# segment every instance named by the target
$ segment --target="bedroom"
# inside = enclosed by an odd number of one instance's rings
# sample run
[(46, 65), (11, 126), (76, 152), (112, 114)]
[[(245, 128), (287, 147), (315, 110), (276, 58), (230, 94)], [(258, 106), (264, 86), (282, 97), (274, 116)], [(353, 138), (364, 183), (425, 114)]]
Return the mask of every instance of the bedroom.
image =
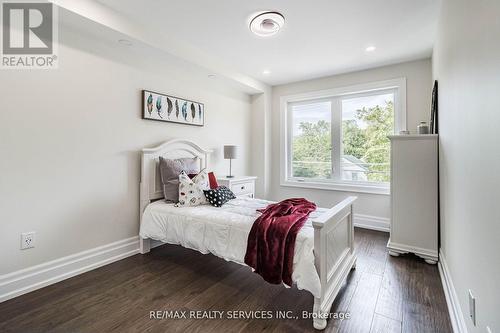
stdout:
[[(500, 165), (495, 129), (499, 116), (500, 46), (499, 5), (497, 1), (441, 0), (315, 1), (314, 6), (300, 1), (205, 2), (199, 1), (63, 0), (56, 1), (2, 2), (2, 49), (0, 115), (0, 241), (0, 332), (179, 331), (246, 331), (441, 332), (499, 332), (499, 268), (500, 220), (495, 198), (500, 179), (494, 172), (477, 172), (478, 164), (494, 170)], [(265, 281), (244, 264), (251, 229), (260, 215), (255, 210), (291, 198), (303, 198), (317, 206), (296, 236), (293, 266), (291, 288)], [(183, 157), (198, 157), (193, 173), (214, 172), (217, 183), (239, 196), (220, 206), (175, 207), (165, 202), (158, 157), (173, 160)], [(171, 222), (151, 210), (160, 206), (175, 213), (184, 210), (197, 214), (208, 242), (200, 242), (192, 215)], [(143, 231), (155, 223), (169, 231), (160, 236)], [(167, 245), (149, 238), (167, 240)]]

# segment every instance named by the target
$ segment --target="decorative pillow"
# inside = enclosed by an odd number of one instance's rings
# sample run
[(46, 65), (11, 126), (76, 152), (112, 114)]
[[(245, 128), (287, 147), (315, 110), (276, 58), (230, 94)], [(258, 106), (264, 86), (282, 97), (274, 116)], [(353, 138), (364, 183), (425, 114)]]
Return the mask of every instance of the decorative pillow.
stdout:
[(181, 158), (173, 160), (161, 157), (159, 158), (160, 162), (159, 165), (160, 173), (163, 189), (164, 196), (166, 201), (174, 202), (178, 202), (179, 198), (179, 176), (183, 170), (188, 174), (191, 173), (199, 173), (199, 162), (198, 158)]
[(183, 171), (179, 176), (179, 201), (177, 206), (182, 207), (196, 206), (207, 203), (204, 193), (204, 190), (209, 190), (209, 184), (207, 172), (203, 170), (192, 179)]
[[(215, 189), (219, 186), (217, 182), (216, 176), (215, 176), (214, 172), (210, 172), (209, 171), (208, 176), (209, 181), (210, 189)], [(188, 174), (189, 178), (193, 179), (197, 174)]]
[(215, 188), (219, 187), (215, 174), (212, 172), (211, 171), (208, 175), (210, 187), (210, 189), (217, 189)]
[(227, 202), (232, 199), (236, 198), (234, 194), (231, 190), (224, 186), (220, 186), (215, 189), (205, 190), (204, 193), (207, 200), (210, 204), (216, 207), (220, 207)]

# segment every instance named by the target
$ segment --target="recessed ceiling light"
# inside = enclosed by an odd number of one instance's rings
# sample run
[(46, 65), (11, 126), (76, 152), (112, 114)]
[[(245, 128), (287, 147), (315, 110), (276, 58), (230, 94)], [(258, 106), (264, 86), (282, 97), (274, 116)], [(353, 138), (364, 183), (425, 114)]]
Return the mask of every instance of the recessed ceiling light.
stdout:
[(250, 23), (250, 30), (255, 34), (259, 36), (266, 37), (271, 36), (277, 33), (283, 27), (285, 20), (282, 14), (275, 12), (263, 12), (253, 17)]
[(374, 46), (369, 46), (365, 49), (367, 53), (368, 52), (372, 52), (376, 50), (376, 47)]
[(124, 39), (119, 39), (118, 42), (123, 45), (128, 46), (132, 46), (132, 42), (130, 40)]
[(264, 75), (269, 75), (271, 72), (269, 70), (265, 70), (261, 73)]
[(216, 74), (208, 74), (208, 78), (212, 79), (216, 78)]

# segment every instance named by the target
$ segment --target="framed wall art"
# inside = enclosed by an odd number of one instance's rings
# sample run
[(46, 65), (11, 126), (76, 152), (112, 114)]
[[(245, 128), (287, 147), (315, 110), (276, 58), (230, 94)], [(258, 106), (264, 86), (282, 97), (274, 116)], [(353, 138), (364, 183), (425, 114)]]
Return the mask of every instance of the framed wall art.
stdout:
[(205, 112), (203, 103), (192, 101), (147, 90), (142, 90), (143, 106), (142, 116), (144, 119), (177, 123), (182, 124), (200, 126), (204, 126), (204, 122)]
[(438, 134), (438, 82), (439, 81), (435, 80), (432, 92), (431, 111), (430, 132), (432, 134)]

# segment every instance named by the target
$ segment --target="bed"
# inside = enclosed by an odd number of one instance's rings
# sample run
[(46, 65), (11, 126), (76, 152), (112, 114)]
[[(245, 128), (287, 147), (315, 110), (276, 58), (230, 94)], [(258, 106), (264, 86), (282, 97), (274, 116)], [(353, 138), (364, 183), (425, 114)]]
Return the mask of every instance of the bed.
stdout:
[[(219, 208), (208, 205), (192, 207), (177, 207), (164, 201), (158, 166), (160, 156), (171, 159), (186, 157), (198, 157), (200, 162), (200, 170), (208, 166), (211, 151), (202, 148), (192, 141), (176, 139), (166, 142), (156, 148), (143, 148), (141, 164), (140, 203), (141, 220), (140, 235), (140, 253), (145, 254), (150, 251), (151, 240), (180, 245), (206, 254), (210, 253), (224, 259), (244, 265), (244, 259), (248, 236), (254, 220), (258, 215), (256, 209), (266, 207), (271, 201), (249, 198), (235, 198)], [(298, 234), (294, 254), (292, 279), (297, 288), (309, 291), (314, 296), (313, 327), (320, 330), (326, 328), (328, 315), (332, 304), (350, 270), (355, 267), (356, 259), (353, 244), (352, 206), (356, 197), (349, 197), (329, 209), (319, 208), (310, 215), (309, 219)]]

